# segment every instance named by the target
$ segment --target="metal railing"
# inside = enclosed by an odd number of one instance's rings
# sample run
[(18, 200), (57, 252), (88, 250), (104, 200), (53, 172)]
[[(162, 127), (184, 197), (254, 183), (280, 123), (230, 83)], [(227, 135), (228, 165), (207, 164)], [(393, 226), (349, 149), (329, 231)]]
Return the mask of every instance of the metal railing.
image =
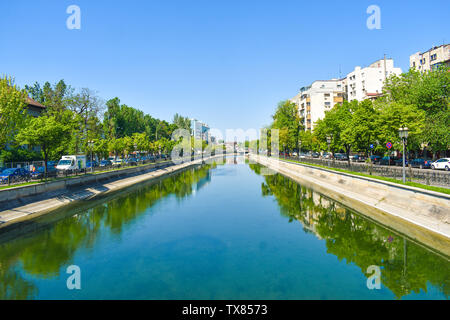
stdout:
[(25, 173), (20, 175), (8, 176), (7, 178), (0, 180), (0, 186), (12, 186), (30, 182), (40, 182), (49, 181), (76, 176), (106, 172), (114, 170), (118, 170), (155, 163), (156, 164), (166, 162), (171, 162), (170, 158), (164, 159), (161, 158), (153, 160), (138, 161), (132, 163), (128, 162), (124, 162), (119, 165), (113, 165), (88, 167), (78, 170), (48, 170), (47, 175), (43, 172), (36, 171), (40, 168), (44, 167), (44, 161), (18, 162), (14, 162), (6, 163), (1, 166), (2, 170), (8, 169), (21, 168), (25, 169)]
[[(169, 166), (174, 164), (170, 157), (163, 158), (142, 160), (135, 162), (124, 162), (119, 165), (113, 165), (88, 167), (80, 170), (63, 171), (57, 170), (48, 171), (46, 176), (43, 172), (36, 174), (36, 170), (41, 167), (44, 167), (44, 161), (19, 162), (7, 163), (0, 167), (4, 168), (22, 168), (26, 170), (27, 174), (19, 176), (14, 176), (10, 179), (0, 180), (0, 187), (5, 186), (13, 186), (31, 182), (47, 182), (77, 176), (120, 170), (144, 165), (155, 164), (155, 165), (165, 163)], [(203, 159), (203, 155), (196, 155), (194, 156), (188, 156), (181, 159), (183, 163), (189, 161)]]
[[(337, 169), (342, 169), (354, 172), (395, 179), (401, 181), (402, 179), (402, 172), (403, 168), (398, 166), (392, 165), (389, 166), (362, 162), (351, 162), (338, 160), (307, 157), (298, 158), (298, 157), (280, 156), (280, 159), (293, 160), (305, 163), (314, 164)], [(427, 169), (420, 169), (409, 166), (406, 169), (406, 180), (410, 182), (417, 182), (422, 184), (443, 187), (450, 188), (450, 172)]]

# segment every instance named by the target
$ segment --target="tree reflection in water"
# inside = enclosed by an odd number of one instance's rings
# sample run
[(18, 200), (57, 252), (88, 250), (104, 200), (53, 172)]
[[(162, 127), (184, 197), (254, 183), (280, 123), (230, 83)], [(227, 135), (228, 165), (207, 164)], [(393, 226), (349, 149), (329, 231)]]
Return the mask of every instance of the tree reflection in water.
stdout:
[[(64, 267), (70, 265), (77, 250), (84, 248), (92, 248), (100, 232), (108, 231), (114, 234), (120, 234), (124, 226), (144, 213), (161, 199), (171, 195), (175, 196), (177, 200), (181, 201), (206, 184), (210, 179), (210, 170), (216, 167), (215, 163), (189, 169), (168, 177), (154, 184), (135, 190), (128, 194), (116, 197), (102, 204), (89, 209), (84, 209), (69, 217), (64, 218), (46, 229), (37, 231), (25, 236), (0, 244), (0, 299), (31, 299), (38, 294), (38, 290), (31, 280), (24, 279), (22, 272), (39, 279), (46, 279), (58, 277), (61, 271), (65, 273)], [(21, 268), (21, 273), (17, 270)]]
[[(344, 261), (348, 264), (352, 263), (358, 266), (366, 277), (371, 276), (365, 272), (370, 265), (380, 266), (382, 274), (382, 284), (393, 292), (398, 300), (411, 293), (418, 293), (422, 290), (426, 292), (429, 284), (437, 288), (448, 299), (450, 291), (450, 265), (448, 259), (432, 252), (415, 243), (409, 241), (390, 230), (366, 219), (356, 213), (317, 193), (300, 185), (294, 181), (279, 174), (265, 176), (265, 181), (261, 187), (263, 196), (273, 196), (279, 205), (281, 214), (287, 217), (290, 221), (297, 220), (301, 222), (305, 231), (313, 233), (319, 238), (326, 241), (327, 252), (336, 256), (340, 261)], [(257, 174), (261, 173), (261, 166), (256, 164), (250, 164), (250, 168)]]

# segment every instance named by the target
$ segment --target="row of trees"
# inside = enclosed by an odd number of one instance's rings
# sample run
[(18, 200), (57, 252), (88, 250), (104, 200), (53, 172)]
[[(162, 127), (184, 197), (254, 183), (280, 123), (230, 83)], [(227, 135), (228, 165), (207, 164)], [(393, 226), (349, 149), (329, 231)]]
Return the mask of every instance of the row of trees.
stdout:
[[(394, 75), (386, 80), (382, 97), (374, 101), (368, 100), (360, 102), (355, 100), (337, 104), (330, 110), (325, 112), (324, 118), (316, 122), (312, 132), (306, 131), (299, 116), (297, 105), (289, 101), (281, 102), (273, 116), (273, 124), (267, 129), (279, 129), (280, 148), (286, 151), (303, 150), (310, 150), (317, 151), (328, 150), (327, 138), (331, 138), (330, 152), (355, 152), (368, 154), (372, 151), (379, 154), (387, 153), (386, 143), (391, 141), (394, 150), (402, 150), (402, 143), (398, 131), (400, 127), (407, 127), (409, 131), (407, 150), (412, 151), (418, 151), (426, 148), (434, 153), (445, 152), (450, 148), (450, 119), (449, 100), (450, 73), (448, 68), (443, 67), (435, 71), (423, 73), (412, 70), (399, 76)], [(375, 149), (369, 148), (372, 143)]]
[[(106, 157), (111, 153), (124, 156), (135, 151), (141, 151), (149, 153), (170, 153), (175, 143), (171, 140), (172, 132), (178, 128), (190, 129), (190, 119), (176, 114), (173, 123), (154, 118), (138, 109), (120, 103), (120, 99), (116, 98), (104, 102), (95, 91), (85, 88), (77, 91), (62, 80), (52, 86), (48, 81), (42, 86), (37, 82), (31, 86), (26, 85), (24, 89), (17, 88), (12, 79), (7, 77), (0, 79), (0, 145), (4, 151), (4, 155), (16, 155), (21, 154), (10, 150), (23, 150), (22, 145), (39, 146), (42, 154), (31, 153), (34, 158), (25, 160), (58, 159), (64, 154), (93, 153), (101, 157)], [(28, 114), (26, 100), (28, 96), (47, 107), (39, 117), (33, 117)], [(3, 157), (3, 161), (19, 161), (24, 159), (8, 159)]]

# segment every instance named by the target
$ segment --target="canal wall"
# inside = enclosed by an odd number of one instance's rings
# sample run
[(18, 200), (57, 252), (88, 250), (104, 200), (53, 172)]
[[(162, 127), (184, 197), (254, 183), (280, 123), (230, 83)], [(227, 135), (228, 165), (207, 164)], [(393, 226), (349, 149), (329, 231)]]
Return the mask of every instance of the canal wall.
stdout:
[(141, 166), (132, 167), (124, 169), (114, 170), (101, 173), (80, 175), (59, 180), (34, 184), (25, 186), (14, 187), (8, 189), (0, 190), (0, 210), (5, 203), (26, 197), (34, 196), (45, 193), (55, 192), (55, 191), (68, 189), (84, 185), (96, 183), (110, 179), (115, 179), (126, 176), (144, 173), (149, 171), (166, 167), (172, 164), (171, 162), (165, 162), (161, 163), (153, 163)]
[(178, 165), (170, 163), (152, 165), (137, 167), (116, 171), (93, 175), (88, 175), (49, 183), (16, 188), (1, 191), (0, 194), (6, 192), (2, 196), (3, 202), (0, 202), (0, 230), (10, 229), (10, 227), (16, 227), (20, 224), (79, 201), (92, 199), (107, 195), (141, 183), (159, 179), (192, 166), (200, 165), (207, 161), (221, 156), (215, 156), (205, 159), (200, 159), (183, 163)]
[(289, 177), (304, 186), (315, 190), (337, 201), (354, 210), (362, 213), (371, 219), (400, 232), (415, 240), (450, 256), (450, 199), (449, 195), (365, 177), (344, 173), (302, 164), (288, 162), (258, 155), (249, 155), (250, 161), (261, 164), (274, 171)]

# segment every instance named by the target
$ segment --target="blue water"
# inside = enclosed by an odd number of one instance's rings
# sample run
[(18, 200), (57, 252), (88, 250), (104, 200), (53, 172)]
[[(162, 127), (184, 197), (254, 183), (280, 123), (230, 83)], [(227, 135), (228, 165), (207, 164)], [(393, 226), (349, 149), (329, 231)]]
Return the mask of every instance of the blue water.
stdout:
[[(155, 184), (143, 185), (110, 198), (72, 208), (38, 220), (41, 228), (0, 242), (0, 298), (5, 299), (411, 299), (448, 299), (449, 293), (450, 265), (448, 259), (406, 239), (394, 231), (387, 229), (365, 219), (360, 215), (280, 175), (262, 176), (258, 174), (260, 167), (228, 159), (227, 164), (198, 167), (167, 178)], [(78, 265), (81, 271), (81, 290), (69, 290), (65, 282), (69, 276), (65, 271), (69, 265)], [(367, 268), (370, 264), (381, 267), (381, 288), (370, 290), (367, 286)]]

